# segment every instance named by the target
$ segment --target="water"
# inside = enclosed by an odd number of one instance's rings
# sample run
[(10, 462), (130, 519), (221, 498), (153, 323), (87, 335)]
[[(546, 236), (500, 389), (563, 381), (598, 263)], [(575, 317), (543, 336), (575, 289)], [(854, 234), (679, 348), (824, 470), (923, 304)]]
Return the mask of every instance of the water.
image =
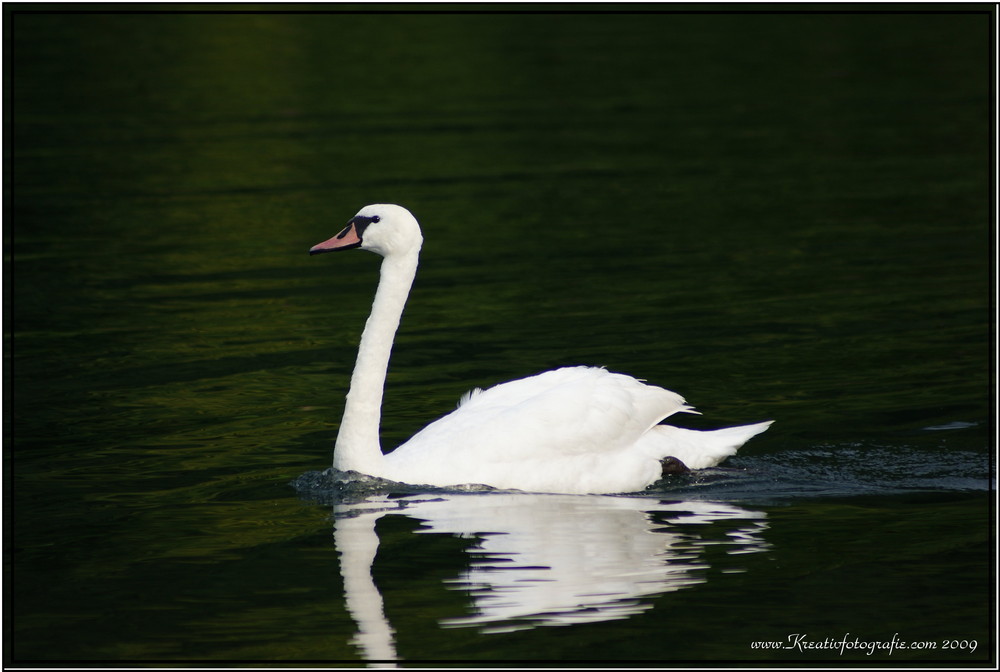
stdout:
[[(991, 658), (993, 500), (989, 182), (989, 14), (390, 14), (63, 14), (6, 8), (12, 63), (6, 324), (9, 661), (444, 661), (931, 661), (974, 664)], [(679, 391), (705, 415), (682, 419), (696, 429), (774, 419), (775, 425), (719, 468), (658, 483), (646, 492), (617, 497), (570, 498), (484, 491), (434, 491), (372, 483), (298, 492), (289, 482), (327, 467), (355, 352), (377, 275), (377, 258), (360, 252), (309, 259), (306, 249), (336, 232), (365, 202), (403, 202), (421, 219), (426, 240), (421, 268), (394, 352), (384, 405), (383, 446), (392, 447), (452, 407), (465, 390), (568, 364), (600, 364)], [(809, 641), (934, 642), (934, 649), (764, 649), (797, 634)]]

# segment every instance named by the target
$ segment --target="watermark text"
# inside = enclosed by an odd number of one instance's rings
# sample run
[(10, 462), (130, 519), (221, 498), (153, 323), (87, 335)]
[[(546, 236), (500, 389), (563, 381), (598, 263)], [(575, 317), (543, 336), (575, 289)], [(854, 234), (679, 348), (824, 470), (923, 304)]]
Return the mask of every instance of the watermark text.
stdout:
[(802, 652), (812, 651), (819, 652), (824, 651), (835, 652), (839, 654), (862, 652), (869, 656), (877, 654), (890, 655), (897, 651), (934, 650), (951, 650), (957, 652), (973, 653), (979, 645), (976, 639), (951, 639), (910, 641), (901, 639), (897, 632), (888, 640), (869, 640), (847, 633), (842, 638), (828, 637), (820, 639), (812, 638), (808, 633), (792, 633), (785, 640), (771, 641), (755, 641), (750, 643), (750, 648), (756, 650), (779, 650)]

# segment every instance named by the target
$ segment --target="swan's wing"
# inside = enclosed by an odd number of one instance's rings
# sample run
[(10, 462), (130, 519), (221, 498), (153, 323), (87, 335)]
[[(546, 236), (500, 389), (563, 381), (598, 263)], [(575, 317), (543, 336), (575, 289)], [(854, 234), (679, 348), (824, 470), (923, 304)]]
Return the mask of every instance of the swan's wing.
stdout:
[(427, 426), (406, 443), (388, 456), (390, 462), (405, 466), (410, 474), (421, 463), (467, 463), (471, 467), (486, 464), (518, 463), (525, 465), (537, 460), (545, 460), (550, 464), (562, 458), (591, 454), (614, 454), (635, 444), (639, 437), (667, 416), (677, 412), (690, 410), (680, 395), (621, 374), (612, 373), (600, 368), (568, 367), (513, 381), (467, 395), (455, 411)]
[[(659, 387), (648, 385), (634, 378), (595, 367), (567, 367), (502, 384), (473, 395), (447, 420), (461, 426), (475, 420), (478, 427), (489, 426), (488, 434), (507, 437), (523, 444), (558, 446), (560, 452), (575, 453), (610, 450), (617, 446), (629, 446), (651, 427), (675, 412), (690, 410), (680, 395)], [(488, 431), (484, 429), (476, 432), (482, 437)]]

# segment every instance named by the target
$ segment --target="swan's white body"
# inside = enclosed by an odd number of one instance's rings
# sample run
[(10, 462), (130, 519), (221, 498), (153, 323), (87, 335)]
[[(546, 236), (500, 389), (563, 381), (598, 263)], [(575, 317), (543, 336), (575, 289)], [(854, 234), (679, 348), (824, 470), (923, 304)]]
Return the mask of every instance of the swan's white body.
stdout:
[(711, 431), (695, 431), (657, 424), (675, 412), (694, 412), (678, 394), (602, 368), (565, 367), (467, 394), (453, 412), (430, 424), (389, 454), (382, 455), (379, 440), (379, 426), (384, 383), (394, 336), (417, 268), (422, 237), (416, 219), (403, 207), (386, 204), (365, 206), (337, 236), (310, 249), (311, 254), (359, 247), (383, 255), (380, 282), (362, 337), (334, 453), (334, 467), (407, 483), (441, 486), (482, 484), (504, 489), (573, 494), (633, 492), (644, 489), (662, 476), (660, 460), (673, 456), (694, 470), (713, 466), (734, 453), (748, 439), (768, 428), (769, 422)]

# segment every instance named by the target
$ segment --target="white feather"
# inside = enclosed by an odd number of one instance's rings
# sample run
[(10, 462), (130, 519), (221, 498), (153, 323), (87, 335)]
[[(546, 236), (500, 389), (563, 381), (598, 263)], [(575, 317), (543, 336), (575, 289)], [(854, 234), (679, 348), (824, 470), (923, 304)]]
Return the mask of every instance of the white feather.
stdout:
[(470, 390), (465, 393), (460, 397), (457, 407), (461, 407), (470, 401), (473, 397), (478, 395), (483, 392), (483, 389), (478, 387)]

